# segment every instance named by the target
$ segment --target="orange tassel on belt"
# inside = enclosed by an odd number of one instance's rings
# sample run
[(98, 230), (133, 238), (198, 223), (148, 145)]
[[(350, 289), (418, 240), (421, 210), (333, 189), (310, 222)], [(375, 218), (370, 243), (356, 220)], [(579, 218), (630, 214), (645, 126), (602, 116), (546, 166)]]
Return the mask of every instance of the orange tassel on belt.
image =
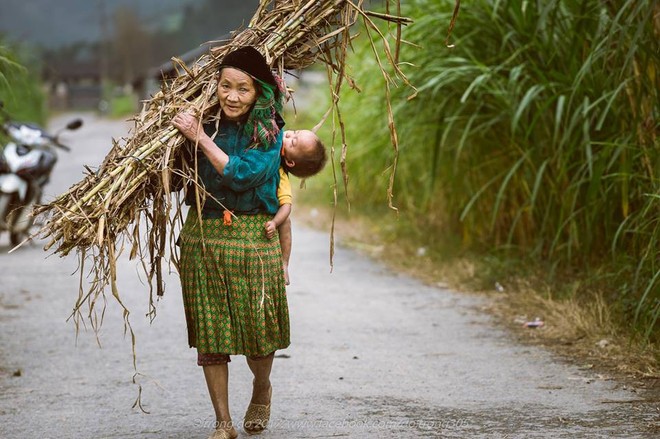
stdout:
[(223, 224), (226, 226), (231, 226), (232, 224), (232, 215), (231, 211), (227, 210), (224, 210), (223, 217)]

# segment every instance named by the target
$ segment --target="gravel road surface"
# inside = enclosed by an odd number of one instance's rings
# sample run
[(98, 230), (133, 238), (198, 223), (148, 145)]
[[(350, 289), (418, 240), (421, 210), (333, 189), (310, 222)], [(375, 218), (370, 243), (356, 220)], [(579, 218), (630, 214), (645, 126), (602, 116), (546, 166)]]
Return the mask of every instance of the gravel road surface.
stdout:
[[(328, 234), (297, 226), (294, 216), (294, 245), (289, 292), (293, 344), (279, 353), (274, 364), (272, 421), (263, 438), (578, 438), (655, 438), (660, 431), (658, 400), (643, 403), (645, 396), (635, 389), (562, 361), (541, 348), (522, 346), (480, 310), (488, 300), (428, 286), (392, 272), (361, 255), (338, 246), (333, 273), (329, 272)], [(188, 348), (179, 282), (175, 274), (168, 276), (166, 294), (157, 304), (157, 317), (151, 324), (147, 316), (148, 293), (134, 261), (120, 260), (119, 284), (136, 336), (138, 382), (142, 387), (141, 401), (148, 414), (132, 407), (138, 395), (133, 368), (130, 337), (125, 336), (121, 311), (110, 294), (100, 334), (82, 327), (76, 336), (74, 323), (66, 321), (78, 294), (77, 257), (50, 256), (42, 250), (44, 242), (36, 242), (10, 254), (6, 233), (0, 241), (0, 438), (206, 438), (211, 431), (212, 411), (201, 369), (196, 364), (196, 352)], [(84, 113), (85, 127), (64, 137), (74, 152), (61, 154), (48, 190), (51, 198), (82, 178), (82, 164), (98, 166), (110, 146), (110, 137), (125, 137), (129, 125)], [(240, 422), (249, 401), (251, 377), (243, 358), (237, 357), (230, 365), (230, 402), (234, 421)], [(54, 127), (62, 126), (72, 115), (62, 115), (51, 122)]]

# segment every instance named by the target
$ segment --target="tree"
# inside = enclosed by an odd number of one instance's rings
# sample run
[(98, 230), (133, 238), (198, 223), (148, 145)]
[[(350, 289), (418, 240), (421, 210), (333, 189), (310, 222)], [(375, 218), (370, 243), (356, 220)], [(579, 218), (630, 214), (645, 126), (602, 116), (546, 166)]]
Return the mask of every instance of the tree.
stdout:
[(11, 54), (7, 48), (1, 45), (0, 46), (0, 96), (3, 96), (10, 91), (10, 80), (13, 78), (26, 72), (25, 67), (11, 59)]
[(120, 7), (115, 14), (114, 21), (115, 34), (113, 40), (113, 58), (115, 62), (111, 64), (115, 67), (111, 71), (113, 76), (121, 83), (125, 84), (130, 83), (138, 76), (152, 66), (151, 45), (151, 40), (150, 33), (145, 30), (134, 9), (127, 7)]
[(21, 50), (20, 46), (10, 47), (0, 39), (0, 98), (6, 110), (15, 118), (19, 120), (32, 121), (38, 123), (43, 123), (45, 119), (44, 98), (41, 88), (41, 83), (38, 78), (39, 67), (34, 61), (29, 59), (28, 50)]

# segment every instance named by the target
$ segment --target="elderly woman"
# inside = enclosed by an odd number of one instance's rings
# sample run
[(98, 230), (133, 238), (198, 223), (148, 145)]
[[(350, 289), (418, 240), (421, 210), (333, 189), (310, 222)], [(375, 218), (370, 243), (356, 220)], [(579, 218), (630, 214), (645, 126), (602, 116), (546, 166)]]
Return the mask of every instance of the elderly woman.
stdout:
[[(289, 320), (284, 277), (278, 240), (265, 238), (264, 225), (278, 209), (276, 190), (279, 180), (280, 153), (283, 135), (281, 118), (282, 96), (277, 80), (260, 53), (252, 47), (244, 47), (227, 54), (220, 67), (217, 91), (221, 113), (218, 120), (198, 130), (198, 119), (185, 112), (174, 117), (172, 124), (197, 147), (198, 182), (205, 190), (188, 189), (185, 201), (191, 206), (180, 237), (181, 252), (180, 271), (190, 347), (198, 349), (198, 364), (202, 366), (216, 417), (216, 429), (210, 437), (217, 439), (236, 438), (238, 434), (232, 423), (228, 402), (228, 363), (231, 355), (244, 355), (254, 376), (251, 402), (245, 415), (243, 426), (248, 433), (259, 433), (266, 427), (270, 414), (271, 390), (270, 375), (275, 351), (289, 346)], [(206, 197), (200, 197), (200, 192), (207, 192)]]

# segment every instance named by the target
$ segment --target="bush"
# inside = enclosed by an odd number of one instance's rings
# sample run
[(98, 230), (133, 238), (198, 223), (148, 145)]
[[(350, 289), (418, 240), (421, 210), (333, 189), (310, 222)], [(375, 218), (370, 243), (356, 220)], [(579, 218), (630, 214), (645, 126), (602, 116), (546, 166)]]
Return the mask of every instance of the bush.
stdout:
[[(405, 102), (410, 91), (403, 86), (394, 90), (394, 109), (400, 143), (400, 154), (394, 190), (395, 205), (416, 224), (420, 235), (440, 237), (449, 234), (460, 237), (463, 248), (502, 252), (547, 266), (549, 274), (569, 271), (588, 278), (587, 287), (603, 288), (647, 338), (656, 336), (660, 311), (660, 211), (659, 158), (656, 138), (659, 108), (657, 81), (658, 61), (651, 0), (608, 2), (585, 0), (580, 2), (508, 0), (476, 0), (463, 8), (454, 31), (454, 49), (444, 47), (445, 29), (451, 18), (454, 0), (419, 0), (405, 3), (404, 14), (417, 20), (405, 32), (403, 37), (424, 47), (404, 46), (400, 58), (416, 64), (405, 68), (410, 80), (420, 91), (415, 100)], [(369, 209), (384, 205), (392, 158), (386, 111), (382, 101), (382, 79), (371, 56), (361, 56), (372, 49), (366, 42), (357, 42), (353, 74), (364, 93), (344, 95), (341, 102), (349, 139), (348, 168), (353, 206)]]
[(37, 63), (30, 60), (26, 53), (18, 47), (11, 48), (7, 46), (0, 39), (0, 99), (3, 103), (6, 110), (16, 119), (41, 124), (45, 123), (46, 118), (45, 99), (41, 87), (41, 83), (39, 79), (39, 67)]

